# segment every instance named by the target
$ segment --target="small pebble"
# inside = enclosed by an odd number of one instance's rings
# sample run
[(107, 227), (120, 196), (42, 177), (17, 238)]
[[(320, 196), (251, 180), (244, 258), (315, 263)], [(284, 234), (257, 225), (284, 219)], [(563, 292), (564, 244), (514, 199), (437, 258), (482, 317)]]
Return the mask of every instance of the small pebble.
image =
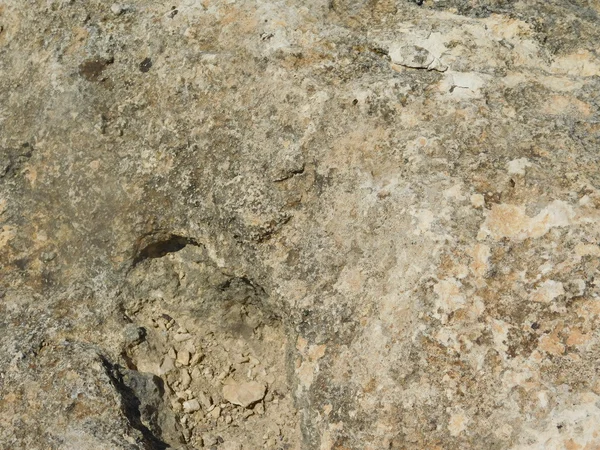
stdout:
[(221, 408), (220, 407), (216, 407), (207, 415), (210, 417), (214, 419), (216, 419), (220, 417), (221, 412)]
[(141, 72), (146, 73), (150, 70), (153, 64), (151, 58), (145, 58), (139, 65), (139, 69)]
[(174, 340), (178, 342), (182, 342), (192, 338), (191, 334), (187, 333), (183, 333), (181, 334), (175, 334), (174, 336)]
[(202, 353), (198, 352), (196, 352), (192, 357), (190, 361), (190, 366), (194, 366), (195, 365), (202, 359), (203, 355)]
[(197, 380), (201, 377), (201, 372), (199, 368), (198, 367), (194, 367), (191, 374), (192, 379)]
[(194, 412), (200, 410), (200, 405), (198, 401), (199, 400), (193, 399), (183, 402), (183, 408), (184, 412), (189, 413)]
[(192, 380), (190, 375), (187, 369), (181, 369), (180, 372), (181, 384), (183, 388), (183, 389), (187, 389), (190, 385)]
[(170, 356), (166, 356), (163, 361), (163, 363), (160, 368), (160, 375), (163, 375), (175, 369), (174, 360)]
[(248, 382), (230, 382), (223, 387), (223, 395), (224, 399), (231, 403), (247, 408), (260, 401), (264, 398), (266, 391), (266, 384), (254, 381)]
[(190, 353), (187, 351), (180, 351), (177, 355), (177, 360), (181, 365), (188, 366), (190, 362)]
[(203, 409), (208, 410), (213, 405), (211, 397), (203, 392), (198, 393), (198, 398), (203, 408)]
[(119, 15), (123, 13), (124, 9), (122, 6), (116, 3), (110, 7), (112, 13), (116, 15)]
[(181, 412), (183, 408), (182, 409), (182, 405), (179, 400), (174, 400), (171, 402), (171, 406), (174, 412)]
[(202, 440), (205, 447), (210, 447), (208, 446), (216, 445), (218, 442), (215, 436), (207, 434), (205, 434), (202, 436)]

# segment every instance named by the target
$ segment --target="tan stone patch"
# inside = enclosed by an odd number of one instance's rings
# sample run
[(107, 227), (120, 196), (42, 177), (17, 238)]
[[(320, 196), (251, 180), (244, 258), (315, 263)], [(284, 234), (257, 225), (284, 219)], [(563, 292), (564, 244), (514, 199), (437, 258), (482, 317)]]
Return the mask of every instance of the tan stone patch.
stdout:
[(449, 431), (452, 436), (457, 436), (466, 430), (468, 421), (469, 421), (468, 417), (462, 412), (458, 412), (451, 415), (448, 426)]
[(470, 196), (471, 205), (476, 208), (480, 208), (484, 206), (485, 204), (485, 199), (483, 195), (479, 194), (474, 194)]
[(560, 95), (556, 95), (549, 98), (542, 106), (542, 112), (546, 114), (557, 115), (575, 115), (585, 117), (587, 117), (594, 113), (591, 105), (575, 98)]
[(89, 32), (85, 28), (81, 27), (74, 27), (71, 32), (72, 33), (70, 45), (65, 49), (65, 54), (70, 55), (74, 53), (82, 47), (83, 47), (85, 42), (89, 35)]
[(590, 341), (593, 337), (589, 334), (584, 334), (580, 329), (576, 328), (571, 330), (567, 339), (566, 344), (569, 346), (583, 345)]
[(600, 61), (595, 58), (593, 54), (586, 50), (581, 50), (574, 53), (564, 56), (555, 59), (551, 67), (555, 73), (560, 73), (582, 77), (590, 77), (600, 75)]
[(449, 313), (458, 309), (464, 306), (466, 302), (465, 296), (461, 293), (460, 289), (462, 285), (456, 279), (448, 278), (437, 283), (434, 287), (434, 292), (437, 296), (436, 306), (444, 312)]
[[(585, 256), (589, 256), (600, 257), (600, 246), (593, 244), (585, 244), (581, 243), (576, 245), (574, 250), (577, 260), (581, 260), (581, 258)], [(1, 210), (1, 201), (0, 203), (0, 212)]]
[(575, 212), (571, 206), (565, 202), (561, 201), (554, 201), (533, 218), (531, 218), (526, 215), (524, 206), (507, 204), (497, 204), (493, 206), (481, 227), (478, 238), (481, 239), (488, 235), (495, 239), (508, 238), (519, 240), (523, 240), (529, 238), (539, 238), (548, 232), (551, 228), (568, 226), (572, 223), (575, 216)]
[(38, 175), (37, 171), (34, 167), (29, 167), (24, 170), (24, 176), (29, 182), (32, 187), (34, 187), (36, 183)]
[(565, 348), (560, 339), (559, 334), (563, 326), (558, 326), (549, 334), (545, 334), (539, 338), (539, 343), (538, 347), (542, 350), (550, 354), (557, 356), (564, 354)]
[(473, 260), (469, 267), (474, 275), (477, 277), (482, 278), (484, 277), (489, 269), (489, 259), (491, 255), (490, 248), (489, 246), (482, 244), (477, 244), (473, 246), (470, 252), (470, 255)]
[(319, 369), (318, 360), (324, 356), (326, 349), (326, 345), (308, 345), (308, 341), (300, 335), (297, 340), (296, 348), (301, 353), (301, 357), (297, 362), (296, 367), (296, 373), (300, 382), (299, 388), (301, 387), (308, 388), (312, 384), (315, 374)]
[(8, 225), (4, 225), (0, 230), (0, 248), (3, 248), (9, 241), (15, 237), (16, 233), (16, 227)]

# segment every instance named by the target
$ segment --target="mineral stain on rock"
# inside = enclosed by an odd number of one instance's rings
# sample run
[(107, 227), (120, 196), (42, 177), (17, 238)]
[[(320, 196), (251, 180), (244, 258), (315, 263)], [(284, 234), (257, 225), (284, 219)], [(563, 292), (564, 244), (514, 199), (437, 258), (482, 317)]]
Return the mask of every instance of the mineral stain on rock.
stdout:
[(79, 65), (79, 75), (86, 79), (87, 81), (94, 82), (103, 81), (102, 75), (105, 69), (110, 65), (114, 63), (114, 59), (112, 58), (97, 58), (89, 59), (85, 61)]
[(146, 57), (139, 65), (139, 70), (144, 73), (147, 73), (151, 68), (153, 64), (151, 58)]

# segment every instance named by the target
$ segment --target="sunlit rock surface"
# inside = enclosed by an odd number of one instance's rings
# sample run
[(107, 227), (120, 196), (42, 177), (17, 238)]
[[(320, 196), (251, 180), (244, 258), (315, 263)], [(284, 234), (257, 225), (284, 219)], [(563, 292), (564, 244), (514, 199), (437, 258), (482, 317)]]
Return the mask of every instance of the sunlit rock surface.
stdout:
[[(599, 296), (600, 228), (600, 3), (596, 1), (512, 1), (492, 0), (360, 1), (134, 0), (114, 4), (97, 0), (0, 0), (0, 448), (5, 449), (486, 449), (592, 449), (600, 446), (600, 300)], [(235, 386), (261, 388), (227, 394)]]

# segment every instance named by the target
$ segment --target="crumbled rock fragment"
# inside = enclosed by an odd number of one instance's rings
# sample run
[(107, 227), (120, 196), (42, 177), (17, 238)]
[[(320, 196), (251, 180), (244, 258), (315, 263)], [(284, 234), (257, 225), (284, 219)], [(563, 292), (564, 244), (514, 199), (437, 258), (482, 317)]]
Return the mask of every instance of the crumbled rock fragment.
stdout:
[(190, 362), (190, 354), (187, 350), (183, 350), (178, 352), (176, 361), (179, 363), (184, 366), (188, 366)]
[(174, 340), (178, 342), (182, 342), (188, 340), (192, 338), (192, 335), (188, 333), (178, 333), (173, 336)]
[(208, 415), (210, 418), (215, 419), (219, 418), (221, 414), (221, 407), (217, 406), (210, 411)]
[(123, 13), (124, 11), (124, 10), (123, 6), (117, 3), (111, 5), (111, 12), (116, 15), (119, 15)]
[(183, 389), (187, 389), (190, 385), (192, 379), (187, 369), (181, 369), (180, 372), (180, 379), (181, 385)]
[(395, 64), (409, 68), (432, 70), (443, 72), (449, 68), (441, 63), (440, 60), (433, 55), (426, 49), (419, 46), (408, 44), (393, 44), (389, 50), (389, 55), (393, 64)]
[(172, 357), (167, 355), (164, 359), (162, 364), (160, 367), (160, 375), (163, 375), (175, 369), (175, 366), (174, 361)]
[(248, 382), (231, 382), (223, 386), (223, 398), (233, 404), (247, 408), (258, 402), (264, 398), (266, 391), (266, 384), (255, 381)]
[(198, 395), (198, 399), (205, 410), (209, 410), (213, 404), (211, 397), (203, 392), (199, 392)]
[(183, 403), (183, 408), (184, 412), (189, 413), (191, 413), (200, 410), (200, 405), (197, 399), (192, 399), (184, 402)]

